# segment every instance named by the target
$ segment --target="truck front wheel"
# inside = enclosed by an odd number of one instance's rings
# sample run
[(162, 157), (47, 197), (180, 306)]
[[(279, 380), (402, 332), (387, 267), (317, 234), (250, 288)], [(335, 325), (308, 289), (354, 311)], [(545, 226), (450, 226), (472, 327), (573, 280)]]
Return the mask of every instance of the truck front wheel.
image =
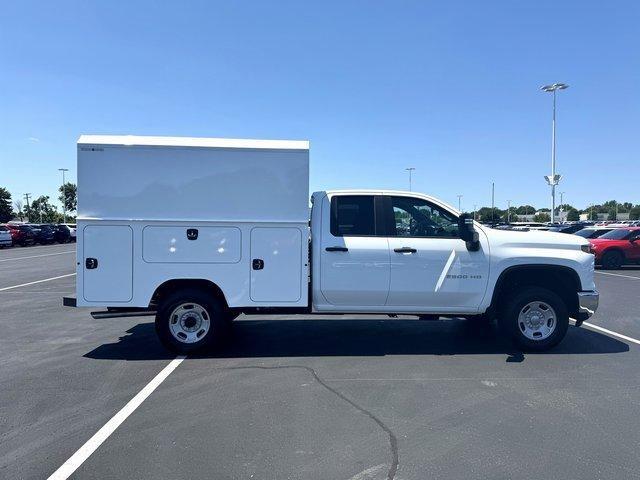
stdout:
[(197, 289), (184, 289), (171, 294), (161, 302), (157, 311), (155, 323), (156, 331), (162, 343), (167, 349), (180, 354), (191, 353), (212, 346), (220, 341), (229, 331), (229, 322), (224, 308), (219, 300), (205, 292)]
[(562, 341), (567, 331), (569, 323), (569, 317), (566, 305), (562, 299), (552, 291), (538, 287), (527, 287), (512, 297), (507, 299), (501, 311), (498, 321), (501, 328), (517, 346), (524, 350), (535, 351), (543, 351), (552, 348)]

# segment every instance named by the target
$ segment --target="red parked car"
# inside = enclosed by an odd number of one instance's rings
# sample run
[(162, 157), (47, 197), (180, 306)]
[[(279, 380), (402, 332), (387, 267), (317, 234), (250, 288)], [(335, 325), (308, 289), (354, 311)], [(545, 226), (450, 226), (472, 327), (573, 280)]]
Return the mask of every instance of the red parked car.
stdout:
[(589, 239), (590, 244), (595, 257), (595, 263), (607, 269), (615, 269), (626, 263), (636, 263), (640, 262), (640, 227), (627, 227), (625, 228), (617, 228), (597, 238)]
[(13, 245), (19, 245), (23, 246), (32, 245), (35, 243), (35, 236), (34, 232), (32, 228), (26, 225), (22, 224), (7, 224), (6, 227), (9, 228), (13, 241)]

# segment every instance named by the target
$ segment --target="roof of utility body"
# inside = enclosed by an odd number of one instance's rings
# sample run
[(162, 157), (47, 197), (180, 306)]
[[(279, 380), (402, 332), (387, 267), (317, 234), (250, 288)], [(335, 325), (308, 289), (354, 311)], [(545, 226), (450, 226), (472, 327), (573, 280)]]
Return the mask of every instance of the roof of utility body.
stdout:
[(190, 137), (146, 136), (122, 135), (81, 135), (77, 143), (85, 145), (143, 146), (186, 147), (221, 148), (258, 149), (293, 150), (309, 150), (309, 141), (303, 140), (269, 140)]

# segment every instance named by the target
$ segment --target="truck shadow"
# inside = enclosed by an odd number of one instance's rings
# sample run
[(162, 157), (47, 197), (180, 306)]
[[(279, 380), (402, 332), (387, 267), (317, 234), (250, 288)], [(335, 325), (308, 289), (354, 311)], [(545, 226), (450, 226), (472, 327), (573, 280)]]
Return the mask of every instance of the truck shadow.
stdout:
[[(507, 362), (522, 362), (525, 355), (516, 350), (501, 335), (495, 326), (485, 327), (463, 320), (426, 321), (415, 319), (390, 319), (382, 318), (345, 319), (337, 317), (329, 319), (240, 319), (235, 322), (233, 337), (229, 343), (215, 350), (189, 356), (192, 358), (314, 357), (327, 356), (442, 355), (467, 355), (490, 354), (508, 355)], [(153, 323), (141, 323), (131, 328), (117, 343), (104, 344), (85, 354), (87, 358), (111, 360), (139, 360), (168, 359), (176, 357), (164, 349), (156, 337)], [(570, 326), (565, 340), (547, 354), (602, 354), (628, 352), (629, 346), (625, 343), (587, 329)]]

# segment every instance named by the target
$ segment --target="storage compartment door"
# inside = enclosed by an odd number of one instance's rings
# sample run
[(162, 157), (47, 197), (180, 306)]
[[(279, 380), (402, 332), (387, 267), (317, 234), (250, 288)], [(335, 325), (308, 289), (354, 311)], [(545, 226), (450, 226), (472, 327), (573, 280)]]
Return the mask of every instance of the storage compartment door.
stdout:
[(255, 302), (297, 302), (301, 297), (302, 267), (302, 235), (300, 229), (284, 227), (263, 228), (259, 227), (251, 230), (251, 299)]
[(194, 225), (188, 226), (146, 226), (143, 230), (143, 258), (146, 263), (238, 263), (241, 258), (241, 230), (236, 227), (213, 227)]
[(86, 301), (93, 302), (129, 302), (132, 298), (133, 231), (129, 226), (115, 226), (89, 225), (83, 229), (83, 257), (81, 267), (83, 271), (83, 296)]

